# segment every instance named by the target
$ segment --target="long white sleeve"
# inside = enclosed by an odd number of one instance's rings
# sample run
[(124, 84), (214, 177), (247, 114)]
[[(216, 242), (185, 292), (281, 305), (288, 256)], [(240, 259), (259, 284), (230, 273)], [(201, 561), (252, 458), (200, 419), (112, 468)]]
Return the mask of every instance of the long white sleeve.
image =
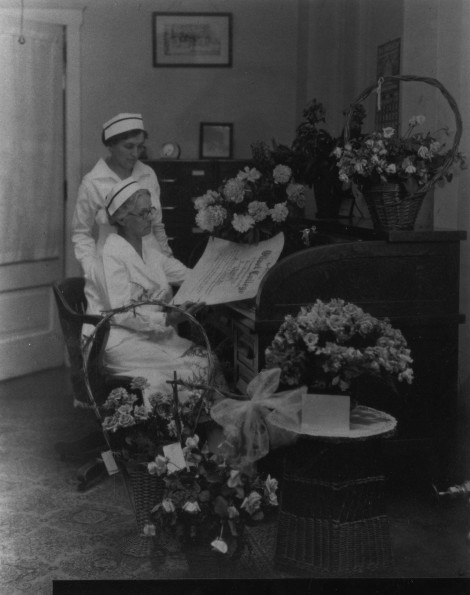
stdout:
[(95, 238), (93, 236), (93, 229), (97, 208), (96, 201), (86, 183), (82, 182), (79, 187), (77, 201), (72, 222), (72, 240), (75, 256), (82, 266), (83, 270), (86, 274), (94, 263), (97, 255)]
[[(135, 288), (128, 269), (120, 256), (105, 251), (103, 255), (103, 263), (107, 292), (111, 308), (114, 309), (130, 304), (135, 294)], [(166, 314), (158, 310), (159, 306), (141, 306), (121, 314), (115, 315), (113, 319), (114, 324), (142, 332), (152, 332), (158, 337), (164, 338), (170, 336), (174, 331), (173, 327), (166, 325)], [(157, 299), (162, 296), (156, 292), (150, 298)]]

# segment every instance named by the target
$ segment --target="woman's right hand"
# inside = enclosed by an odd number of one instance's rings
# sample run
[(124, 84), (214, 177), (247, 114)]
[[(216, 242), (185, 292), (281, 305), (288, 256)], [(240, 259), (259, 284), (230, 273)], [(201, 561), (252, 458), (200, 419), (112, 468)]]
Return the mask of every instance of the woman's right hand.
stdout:
[(188, 319), (185, 313), (194, 316), (203, 308), (205, 307), (205, 303), (202, 302), (198, 303), (190, 302), (186, 302), (179, 306), (179, 310), (171, 309), (167, 312), (166, 317), (166, 322), (167, 326), (175, 326), (188, 320)]

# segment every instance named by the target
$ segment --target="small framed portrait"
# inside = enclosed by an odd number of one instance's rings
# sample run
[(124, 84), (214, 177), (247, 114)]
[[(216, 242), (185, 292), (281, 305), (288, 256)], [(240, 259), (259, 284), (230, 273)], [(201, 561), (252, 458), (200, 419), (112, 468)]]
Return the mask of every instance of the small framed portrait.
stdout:
[(199, 155), (200, 159), (228, 159), (232, 158), (233, 150), (233, 123), (224, 123), (200, 122), (199, 150)]
[(161, 13), (153, 12), (152, 17), (153, 67), (232, 67), (232, 13), (171, 13), (167, 12)]

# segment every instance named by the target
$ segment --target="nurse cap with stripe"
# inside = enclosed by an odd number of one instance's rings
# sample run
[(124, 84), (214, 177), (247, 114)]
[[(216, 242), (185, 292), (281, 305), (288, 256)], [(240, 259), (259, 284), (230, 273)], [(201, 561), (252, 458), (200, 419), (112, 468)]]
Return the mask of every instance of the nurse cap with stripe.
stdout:
[(120, 113), (103, 124), (103, 139), (106, 141), (119, 134), (133, 130), (144, 130), (142, 114)]
[(113, 186), (112, 190), (110, 191), (105, 200), (105, 206), (109, 215), (113, 215), (135, 192), (142, 189), (135, 179), (131, 177), (128, 177)]

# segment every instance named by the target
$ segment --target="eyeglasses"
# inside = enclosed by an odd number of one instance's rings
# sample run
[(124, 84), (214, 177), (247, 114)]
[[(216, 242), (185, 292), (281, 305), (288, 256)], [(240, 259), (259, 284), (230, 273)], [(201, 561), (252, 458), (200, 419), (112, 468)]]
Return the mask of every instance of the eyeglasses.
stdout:
[(155, 207), (151, 207), (147, 209), (143, 209), (140, 213), (135, 213), (129, 212), (128, 215), (130, 215), (144, 219), (153, 218), (156, 212), (156, 208)]

